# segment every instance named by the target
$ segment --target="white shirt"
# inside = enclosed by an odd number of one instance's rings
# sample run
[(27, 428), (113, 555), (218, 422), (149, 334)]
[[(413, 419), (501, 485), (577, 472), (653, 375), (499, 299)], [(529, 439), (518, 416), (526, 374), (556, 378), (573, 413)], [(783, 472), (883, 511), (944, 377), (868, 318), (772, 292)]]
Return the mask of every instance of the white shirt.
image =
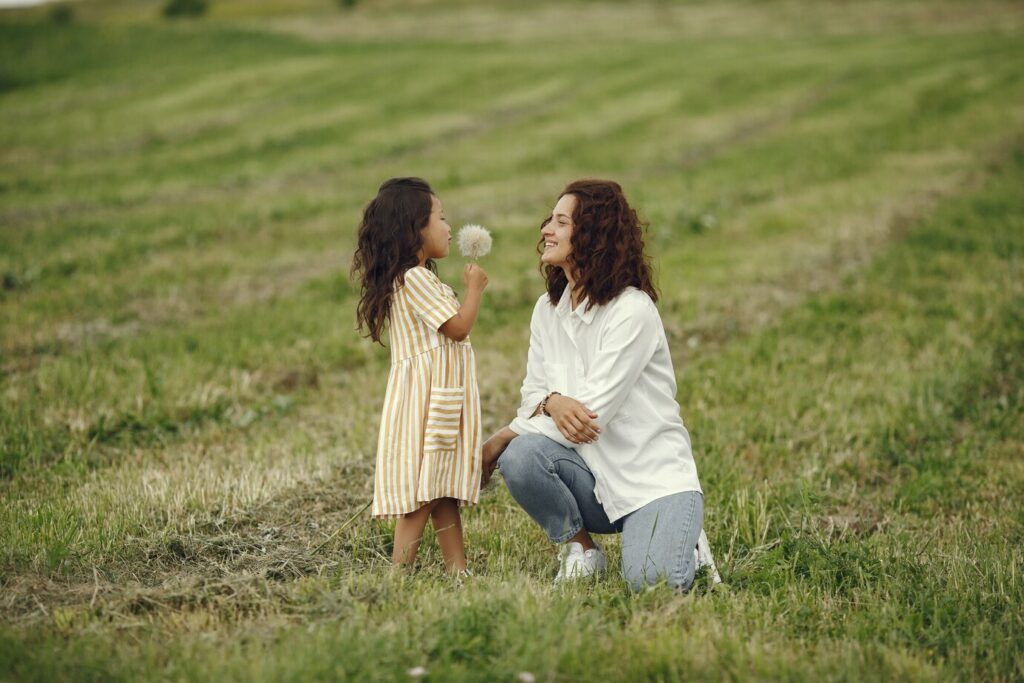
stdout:
[[(630, 286), (611, 302), (586, 310), (586, 299), (572, 311), (568, 289), (554, 307), (545, 293), (538, 301), (533, 312), (526, 376), (521, 387), (522, 403), (510, 428), (518, 434), (540, 433), (578, 452), (596, 478), (595, 495), (612, 522), (663, 496), (686, 491), (701, 491), (689, 438), (675, 399), (677, 387), (665, 332), (656, 306), (647, 294)], [(540, 402), (552, 390), (579, 401), (596, 413), (601, 432), (594, 444), (574, 444), (565, 438), (549, 416), (531, 416)]]

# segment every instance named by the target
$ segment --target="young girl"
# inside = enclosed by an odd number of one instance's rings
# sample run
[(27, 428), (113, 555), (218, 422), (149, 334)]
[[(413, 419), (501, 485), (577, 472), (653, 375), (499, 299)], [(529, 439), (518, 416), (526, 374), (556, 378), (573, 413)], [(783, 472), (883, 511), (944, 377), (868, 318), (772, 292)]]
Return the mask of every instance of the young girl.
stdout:
[(480, 412), (474, 354), (469, 339), (488, 280), (485, 272), (477, 264), (467, 264), (464, 270), (465, 299), (460, 305), (452, 289), (436, 277), (434, 260), (448, 256), (451, 235), (442, 204), (426, 182), (417, 178), (397, 178), (386, 181), (364, 211), (352, 269), (361, 282), (361, 295), (356, 314), (360, 331), (365, 325), (372, 340), (380, 343), (384, 326), (388, 322), (392, 362), (384, 402), (378, 444), (372, 513), (375, 518), (397, 518), (392, 561), (397, 565), (413, 564), (428, 517), (432, 521), (448, 572), (463, 573), (466, 567), (459, 506), (478, 503), (482, 470)]

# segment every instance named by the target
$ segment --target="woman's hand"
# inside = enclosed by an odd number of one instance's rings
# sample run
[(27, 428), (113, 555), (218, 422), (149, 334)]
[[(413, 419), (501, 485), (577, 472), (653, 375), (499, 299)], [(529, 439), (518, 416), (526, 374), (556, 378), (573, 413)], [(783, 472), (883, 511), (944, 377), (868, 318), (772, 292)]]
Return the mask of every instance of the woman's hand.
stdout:
[(498, 459), (507, 447), (510, 442), (518, 435), (508, 427), (506, 426), (490, 437), (482, 446), (483, 462), (483, 470), (481, 483), (481, 487), (486, 486), (493, 474), (497, 466)]
[(599, 416), (590, 410), (583, 404), (573, 398), (554, 393), (548, 398), (546, 406), (547, 411), (551, 416), (555, 424), (566, 439), (576, 444), (592, 443), (597, 439), (601, 430), (595, 419)]

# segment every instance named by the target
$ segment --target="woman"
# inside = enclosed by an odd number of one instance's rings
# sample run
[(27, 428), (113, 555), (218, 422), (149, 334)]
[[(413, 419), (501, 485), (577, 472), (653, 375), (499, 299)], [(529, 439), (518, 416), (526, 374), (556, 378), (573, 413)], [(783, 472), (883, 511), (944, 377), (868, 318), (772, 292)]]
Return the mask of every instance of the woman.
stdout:
[(643, 227), (616, 182), (582, 179), (567, 186), (541, 229), (540, 253), (547, 292), (537, 302), (531, 319), (531, 334), (521, 407), (512, 423), (495, 434), (483, 445), (485, 478), (498, 466), (513, 497), (556, 543), (564, 543), (556, 582), (593, 575), (606, 569), (606, 559), (590, 533), (622, 533), (622, 573), (636, 591), (661, 579), (680, 590), (690, 589), (698, 563), (711, 565), (713, 577), (719, 581), (702, 531), (703, 496), (687, 434), (675, 400), (676, 383), (664, 329), (655, 304), (657, 297), (643, 243)]

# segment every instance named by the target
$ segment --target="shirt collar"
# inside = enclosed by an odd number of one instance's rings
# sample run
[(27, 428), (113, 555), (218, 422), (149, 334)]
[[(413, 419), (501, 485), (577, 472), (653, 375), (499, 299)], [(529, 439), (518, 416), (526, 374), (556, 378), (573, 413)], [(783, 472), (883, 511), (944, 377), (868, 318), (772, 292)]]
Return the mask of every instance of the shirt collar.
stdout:
[(589, 297), (585, 297), (577, 306), (574, 311), (571, 307), (571, 296), (567, 287), (561, 297), (555, 309), (556, 314), (563, 319), (575, 316), (588, 325), (593, 321), (597, 311), (598, 306), (588, 306), (589, 301)]

